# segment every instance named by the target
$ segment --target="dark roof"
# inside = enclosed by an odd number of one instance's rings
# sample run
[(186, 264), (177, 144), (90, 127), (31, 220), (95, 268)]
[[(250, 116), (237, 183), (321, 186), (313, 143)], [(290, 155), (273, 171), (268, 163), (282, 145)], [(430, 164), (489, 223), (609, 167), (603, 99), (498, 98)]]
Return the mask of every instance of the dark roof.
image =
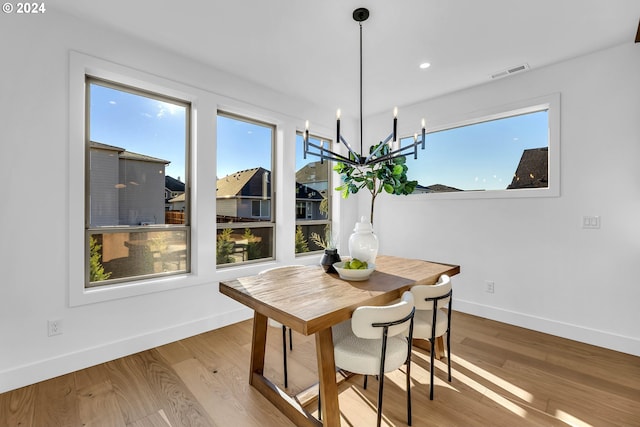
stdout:
[(317, 190), (300, 183), (296, 181), (296, 200), (320, 200), (324, 199), (323, 192)]
[(173, 192), (184, 192), (185, 190), (185, 184), (177, 179), (167, 175), (166, 177), (165, 175), (165, 188)]
[(548, 187), (548, 147), (543, 147), (539, 148), (529, 149), (524, 150), (511, 184), (506, 189), (539, 188)]
[(453, 187), (441, 184), (434, 184), (432, 185), (424, 187), (426, 188), (428, 192), (436, 193), (443, 192), (452, 192), (463, 191), (463, 190)]
[(267, 193), (270, 194), (270, 171), (259, 167), (236, 172), (217, 180), (217, 197), (254, 196), (262, 195), (264, 190), (263, 185), (263, 180), (266, 179), (267, 188), (266, 189)]
[(448, 186), (441, 184), (434, 184), (429, 186), (425, 186), (418, 184), (414, 191), (415, 194), (422, 193), (436, 193), (449, 192), (453, 192), (464, 191), (457, 188)]

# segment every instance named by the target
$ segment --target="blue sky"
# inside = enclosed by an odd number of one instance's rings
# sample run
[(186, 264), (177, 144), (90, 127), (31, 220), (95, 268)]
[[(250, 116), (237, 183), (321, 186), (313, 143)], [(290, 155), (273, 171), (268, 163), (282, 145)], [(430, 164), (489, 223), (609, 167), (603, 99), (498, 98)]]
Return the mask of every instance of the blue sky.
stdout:
[[(418, 160), (414, 160), (412, 155), (407, 155), (410, 179), (416, 179), (422, 185), (442, 184), (465, 190), (505, 189), (510, 183), (523, 151), (528, 148), (536, 148), (548, 146), (548, 118), (546, 110), (501, 120), (496, 120), (435, 133), (427, 134), (426, 150), (418, 150)], [(166, 174), (184, 180), (186, 107), (92, 84), (91, 89), (91, 140), (117, 146), (134, 152), (164, 159), (172, 162), (167, 166)], [(271, 170), (273, 128), (224, 116), (217, 116), (218, 143), (217, 148), (217, 176), (222, 177), (240, 170), (261, 167)], [(319, 159), (309, 155), (306, 161), (302, 159), (301, 146), (302, 138), (297, 136), (296, 161), (297, 168)]]
[(220, 178), (238, 171), (259, 167), (271, 170), (273, 128), (219, 115), (217, 121), (217, 135), (218, 139), (217, 152), (217, 177)]
[(176, 178), (185, 179), (185, 151), (186, 107), (93, 84), (91, 84), (91, 101), (90, 136), (91, 140), (124, 148), (129, 151), (163, 159), (171, 162), (166, 169), (166, 174)]
[(541, 111), (499, 120), (495, 120), (435, 133), (427, 134), (425, 150), (418, 150), (418, 160), (414, 160), (412, 155), (407, 155), (408, 175), (409, 179), (415, 179), (422, 185), (442, 184), (465, 190), (487, 190), (504, 189), (510, 184), (524, 149), (548, 147), (548, 111)]

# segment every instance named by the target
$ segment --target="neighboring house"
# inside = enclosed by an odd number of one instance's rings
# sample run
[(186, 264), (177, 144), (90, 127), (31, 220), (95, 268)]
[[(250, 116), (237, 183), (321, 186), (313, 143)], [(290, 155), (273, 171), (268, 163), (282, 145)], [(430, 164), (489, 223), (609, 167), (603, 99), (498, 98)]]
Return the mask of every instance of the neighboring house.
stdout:
[(165, 200), (164, 196), (165, 180), (165, 168), (169, 161), (137, 153), (127, 151), (123, 148), (92, 141), (90, 145), (91, 221), (91, 227), (121, 225), (164, 224)]
[(305, 186), (309, 187), (322, 193), (322, 194), (326, 194), (328, 187), (328, 178), (329, 168), (326, 161), (324, 164), (318, 161), (307, 164), (296, 172), (296, 182)]
[[(185, 183), (181, 182), (179, 176), (177, 179), (167, 175), (165, 178), (165, 210), (184, 210), (185, 190)], [(175, 200), (179, 198), (182, 200)], [(176, 203), (180, 201), (183, 203)]]
[(248, 221), (269, 220), (271, 212), (271, 173), (266, 169), (259, 167), (233, 173), (217, 180), (216, 192), (218, 221), (223, 221), (227, 218), (239, 221)]
[[(227, 220), (242, 221), (254, 221), (270, 219), (271, 210), (271, 172), (261, 167), (241, 171), (231, 174), (217, 180), (217, 206), (218, 220), (223, 222)], [(320, 205), (324, 198), (320, 191), (305, 185), (296, 182), (296, 210), (298, 218), (311, 219), (326, 219), (325, 215), (320, 212)]]
[(417, 185), (413, 193), (413, 194), (428, 193), (434, 193), (451, 192), (464, 191), (457, 188), (448, 186), (441, 184), (432, 184), (434, 185), (427, 186)]
[(548, 147), (540, 147), (542, 148), (528, 149), (524, 150), (518, 166), (511, 183), (506, 189), (538, 188), (543, 188), (548, 187)]
[(329, 179), (328, 174), (330, 169), (327, 164), (316, 161), (307, 164), (296, 172), (296, 219), (312, 220), (323, 219), (327, 219), (327, 214), (322, 212), (321, 207), (323, 200), (327, 198)]
[(168, 209), (170, 211), (184, 211), (185, 209), (185, 203), (186, 197), (184, 193), (183, 193), (167, 201)]
[(296, 181), (296, 219), (313, 220), (322, 219), (326, 219), (327, 215), (321, 211), (321, 205), (325, 197), (324, 193), (306, 185), (303, 185)]

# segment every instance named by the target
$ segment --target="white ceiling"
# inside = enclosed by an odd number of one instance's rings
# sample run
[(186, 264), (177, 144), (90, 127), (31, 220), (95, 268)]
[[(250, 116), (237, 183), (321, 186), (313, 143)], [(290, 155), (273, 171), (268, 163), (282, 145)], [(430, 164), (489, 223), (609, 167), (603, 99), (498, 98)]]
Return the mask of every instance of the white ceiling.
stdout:
[[(569, 58), (624, 43), (633, 43), (640, 19), (640, 0), (280, 0), (112, 0), (106, 1), (56, 0), (47, 6), (152, 42), (216, 68), (241, 76), (286, 94), (311, 100), (330, 109), (342, 108), (345, 114), (358, 115), (358, 25), (352, 18), (353, 9), (367, 6), (372, 16), (363, 24), (364, 62), (364, 115), (372, 114), (490, 81), (490, 75), (526, 63), (534, 69)], [(426, 60), (433, 65), (427, 70), (419, 70), (418, 64)]]

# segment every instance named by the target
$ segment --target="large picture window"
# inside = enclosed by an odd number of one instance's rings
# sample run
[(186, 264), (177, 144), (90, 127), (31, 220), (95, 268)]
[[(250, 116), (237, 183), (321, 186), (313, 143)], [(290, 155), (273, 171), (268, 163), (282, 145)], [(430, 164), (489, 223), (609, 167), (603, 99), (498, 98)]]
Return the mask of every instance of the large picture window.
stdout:
[(275, 205), (273, 201), (274, 178), (273, 171), (273, 156), (275, 136), (275, 126), (254, 120), (226, 113), (219, 112), (217, 118), (217, 171), (216, 204), (217, 227), (216, 250), (217, 266), (224, 266), (273, 258), (275, 239)]
[(85, 93), (87, 97), (86, 151), (85, 244), (85, 287), (91, 287), (171, 274), (185, 273), (190, 270), (189, 179), (190, 103), (87, 76)]
[[(521, 196), (528, 194), (519, 190), (541, 190), (545, 192), (528, 192), (535, 195), (556, 195), (558, 190), (558, 142), (559, 137), (558, 102), (557, 97), (550, 97), (547, 102), (468, 120), (456, 125), (443, 127), (427, 134), (425, 151), (418, 150), (418, 159), (411, 154), (407, 155), (408, 179), (419, 181), (415, 193), (443, 194), (468, 193), (472, 198), (483, 195), (490, 196), (509, 197), (509, 194)], [(403, 138), (403, 146), (415, 137)]]

